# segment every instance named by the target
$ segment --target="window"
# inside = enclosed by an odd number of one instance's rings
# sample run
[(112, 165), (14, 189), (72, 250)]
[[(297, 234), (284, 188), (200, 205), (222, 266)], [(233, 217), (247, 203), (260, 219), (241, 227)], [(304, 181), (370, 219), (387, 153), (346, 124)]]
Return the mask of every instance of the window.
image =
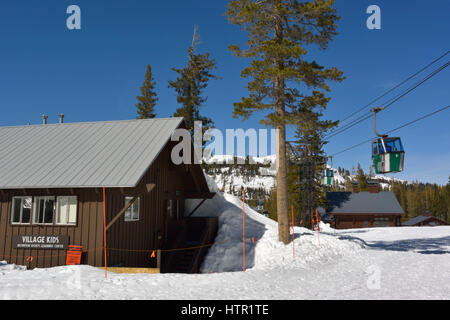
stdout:
[(54, 218), (54, 213), (55, 201), (54, 197), (50, 196), (41, 196), (39, 197), (35, 197), (34, 202), (34, 215), (33, 224), (53, 224)]
[[(140, 203), (140, 197), (138, 197), (130, 207), (126, 210), (125, 215), (125, 221), (139, 221)], [(131, 197), (125, 197), (125, 204), (128, 204), (133, 198)]]
[(77, 216), (77, 196), (58, 196), (56, 202), (56, 224), (67, 225), (75, 225)]
[(379, 142), (375, 141), (373, 143), (372, 156), (378, 155), (379, 154), (378, 143)]
[(381, 217), (375, 217), (374, 220), (374, 227), (389, 227), (390, 223), (390, 219), (389, 218)]
[(11, 222), (14, 224), (29, 224), (31, 220), (32, 197), (13, 197), (12, 202), (12, 215)]
[(175, 219), (182, 219), (183, 217), (183, 213), (181, 213), (181, 211), (180, 200), (175, 200), (169, 199), (171, 200), (167, 200), (167, 213), (170, 218)]

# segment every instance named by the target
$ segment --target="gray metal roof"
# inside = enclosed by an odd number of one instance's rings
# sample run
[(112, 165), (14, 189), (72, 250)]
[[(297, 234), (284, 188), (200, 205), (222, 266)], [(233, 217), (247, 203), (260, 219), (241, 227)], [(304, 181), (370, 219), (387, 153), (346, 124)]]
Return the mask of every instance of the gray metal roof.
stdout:
[(402, 223), (403, 226), (412, 226), (418, 223), (420, 223), (432, 218), (431, 216), (425, 216), (419, 215), (421, 216), (417, 216), (407, 221)]
[(347, 214), (404, 214), (404, 212), (397, 200), (394, 194), (390, 191), (382, 191), (377, 193), (363, 192), (356, 193), (350, 192), (327, 192), (327, 198), (329, 202), (328, 212), (332, 214), (346, 213)]
[(0, 127), (0, 189), (31, 188), (80, 188), (105, 186), (110, 187), (131, 187), (135, 186), (169, 140), (173, 132), (182, 122), (183, 118), (166, 118), (162, 119), (127, 120), (119, 121), (73, 123), (21, 126), (17, 127)]

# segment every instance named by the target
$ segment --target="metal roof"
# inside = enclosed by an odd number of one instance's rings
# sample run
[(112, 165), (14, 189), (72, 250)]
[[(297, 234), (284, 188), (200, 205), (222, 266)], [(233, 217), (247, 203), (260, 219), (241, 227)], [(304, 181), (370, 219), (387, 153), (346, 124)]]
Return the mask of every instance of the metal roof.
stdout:
[(402, 223), (403, 226), (412, 226), (419, 223), (423, 222), (434, 217), (430, 216), (425, 216), (419, 215), (407, 221)]
[(394, 194), (390, 191), (382, 191), (377, 193), (363, 192), (356, 193), (350, 192), (327, 192), (327, 198), (329, 202), (328, 211), (332, 214), (405, 214)]
[(0, 189), (33, 188), (81, 188), (106, 186), (107, 187), (135, 187), (144, 174), (169, 140), (173, 132), (182, 122), (183, 118), (152, 119), (73, 123), (34, 125), (15, 127), (0, 127)]

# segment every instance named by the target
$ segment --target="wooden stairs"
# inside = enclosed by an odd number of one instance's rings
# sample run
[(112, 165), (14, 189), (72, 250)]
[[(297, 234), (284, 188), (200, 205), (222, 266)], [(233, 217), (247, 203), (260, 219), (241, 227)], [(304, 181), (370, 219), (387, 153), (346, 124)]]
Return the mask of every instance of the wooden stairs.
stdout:
[(217, 234), (218, 226), (218, 218), (212, 217), (193, 217), (175, 221), (173, 221), (169, 227), (169, 241), (166, 242), (161, 259), (161, 273), (198, 273), (205, 256), (213, 242)]

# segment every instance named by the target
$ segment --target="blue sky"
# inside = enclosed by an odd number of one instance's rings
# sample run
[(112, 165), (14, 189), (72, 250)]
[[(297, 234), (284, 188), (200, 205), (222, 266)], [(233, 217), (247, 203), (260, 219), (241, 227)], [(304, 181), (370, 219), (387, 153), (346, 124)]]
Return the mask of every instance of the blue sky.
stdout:
[[(0, 3), (0, 126), (40, 123), (42, 113), (49, 114), (49, 122), (57, 122), (57, 113), (64, 113), (68, 122), (131, 119), (136, 117), (136, 96), (143, 81), (147, 63), (151, 64), (156, 82), (159, 101), (156, 111), (159, 117), (171, 116), (177, 107), (175, 92), (167, 87), (167, 81), (176, 78), (170, 67), (182, 67), (187, 61), (186, 51), (191, 42), (194, 23), (198, 26), (202, 41), (198, 48), (199, 52), (208, 52), (217, 60), (218, 68), (216, 73), (224, 79), (211, 82), (206, 92), (208, 100), (202, 111), (214, 120), (217, 128), (262, 128), (257, 122), (264, 114), (256, 114), (247, 121), (232, 118), (232, 104), (247, 94), (245, 89), (246, 81), (240, 78), (240, 72), (249, 62), (231, 55), (227, 48), (231, 44), (244, 44), (246, 37), (239, 27), (229, 24), (224, 14), (227, 1), (211, 0), (134, 1), (72, 0), (21, 1), (5, 0)], [(416, 1), (354, 0), (350, 1), (338, 0), (335, 6), (342, 18), (338, 25), (339, 34), (324, 52), (310, 47), (308, 57), (326, 66), (335, 66), (343, 70), (347, 78), (343, 83), (332, 84), (331, 101), (325, 114), (327, 119), (341, 119), (370, 101), (450, 49), (449, 37), (450, 31), (449, 0)], [(405, 171), (394, 176), (402, 179), (417, 180), (446, 184), (450, 173), (450, 111), (448, 110), (399, 131), (406, 151)], [(379, 131), (388, 130), (449, 104), (450, 100), (450, 68), (448, 68), (379, 115)], [(373, 136), (371, 119), (332, 139), (326, 150), (330, 155)], [(367, 172), (370, 164), (370, 143), (336, 156), (334, 166), (342, 166), (350, 169), (359, 162)], [(82, 30), (73, 31), (66, 29), (66, 8), (72, 4), (80, 5), (82, 16)], [(381, 30), (367, 30), (366, 25), (366, 9), (371, 3), (381, 7)], [(441, 63), (449, 60), (449, 54)], [(292, 138), (292, 129), (288, 133)]]

